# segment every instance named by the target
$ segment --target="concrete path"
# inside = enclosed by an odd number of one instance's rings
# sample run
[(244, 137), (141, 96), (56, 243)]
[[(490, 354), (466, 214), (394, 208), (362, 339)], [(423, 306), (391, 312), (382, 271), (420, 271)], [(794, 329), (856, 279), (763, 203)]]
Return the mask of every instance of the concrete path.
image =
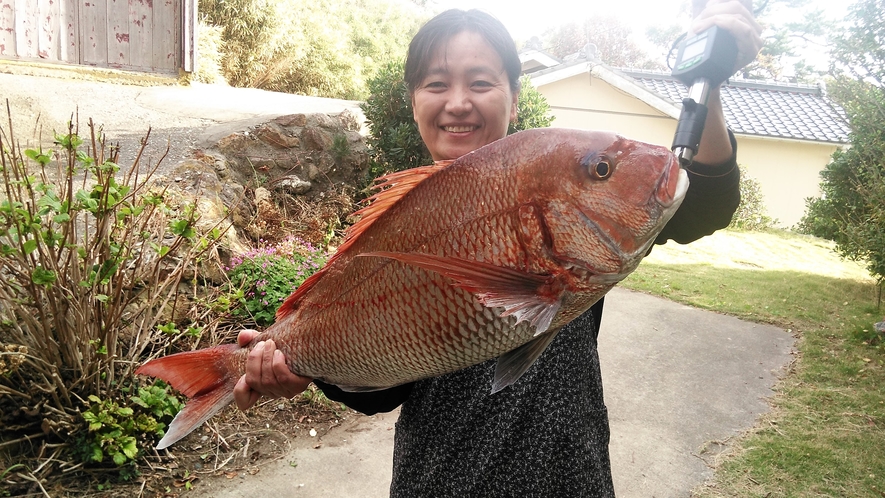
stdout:
[[(752, 427), (760, 414), (768, 410), (767, 398), (779, 374), (792, 360), (794, 338), (783, 330), (681, 305), (662, 299), (617, 288), (607, 296), (599, 347), (612, 434), (610, 448), (615, 489), (620, 498), (683, 497), (713, 475), (709, 464), (733, 437)], [(258, 474), (235, 479), (203, 479), (195, 488), (192, 497), (247, 498), (259, 493), (270, 496), (386, 498), (391, 474), (392, 448), (396, 412), (372, 417), (357, 416), (326, 434), (319, 449), (313, 449), (313, 439), (276, 462), (263, 466)]]

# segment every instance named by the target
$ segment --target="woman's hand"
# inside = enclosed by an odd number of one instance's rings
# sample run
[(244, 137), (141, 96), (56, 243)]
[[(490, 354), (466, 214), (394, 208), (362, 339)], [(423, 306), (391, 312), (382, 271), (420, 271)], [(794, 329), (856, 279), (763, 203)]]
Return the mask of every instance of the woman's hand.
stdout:
[[(692, 32), (699, 33), (715, 25), (720, 27), (733, 35), (737, 43), (738, 53), (735, 72), (754, 61), (763, 45), (761, 36), (762, 28), (755, 20), (752, 13), (750, 0), (710, 0), (704, 5), (703, 0), (694, 0), (695, 17), (691, 25)], [(708, 112), (702, 136), (697, 153), (693, 158), (697, 162), (710, 165), (717, 165), (728, 161), (733, 152), (728, 134), (720, 96), (720, 88), (711, 89), (707, 105)]]
[[(246, 365), (246, 372), (238, 381), (234, 389), (234, 399), (239, 409), (245, 411), (256, 403), (261, 396), (290, 398), (304, 391), (313, 379), (294, 374), (288, 369), (283, 353), (276, 349), (274, 341), (268, 340), (257, 343), (248, 354)], [(237, 341), (240, 347), (247, 347), (259, 333), (253, 330), (243, 330), (238, 334)]]
[(695, 34), (700, 33), (714, 25), (718, 26), (732, 34), (737, 43), (738, 51), (735, 72), (740, 70), (755, 60), (763, 45), (761, 34), (763, 30), (753, 17), (751, 0), (709, 0), (701, 11), (696, 10), (702, 6), (697, 5), (691, 29)]

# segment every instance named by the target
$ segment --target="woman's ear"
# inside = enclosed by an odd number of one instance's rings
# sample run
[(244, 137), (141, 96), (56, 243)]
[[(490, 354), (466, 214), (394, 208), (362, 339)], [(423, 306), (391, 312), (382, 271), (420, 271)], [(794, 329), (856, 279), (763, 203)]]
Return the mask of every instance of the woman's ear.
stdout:
[(511, 109), (510, 122), (515, 123), (518, 118), (518, 101), (519, 93), (518, 91), (514, 93), (512, 101)]

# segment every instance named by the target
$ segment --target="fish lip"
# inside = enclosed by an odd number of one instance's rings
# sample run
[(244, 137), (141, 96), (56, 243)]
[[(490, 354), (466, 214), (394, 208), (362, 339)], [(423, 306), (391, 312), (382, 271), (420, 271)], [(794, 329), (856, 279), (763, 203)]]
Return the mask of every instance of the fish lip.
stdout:
[[(654, 190), (654, 196), (658, 203), (666, 210), (674, 206), (678, 207), (686, 194), (689, 184), (689, 180), (687, 174), (674, 155), (670, 154), (670, 163), (657, 183)], [(673, 171), (677, 171), (676, 186), (671, 185)]]

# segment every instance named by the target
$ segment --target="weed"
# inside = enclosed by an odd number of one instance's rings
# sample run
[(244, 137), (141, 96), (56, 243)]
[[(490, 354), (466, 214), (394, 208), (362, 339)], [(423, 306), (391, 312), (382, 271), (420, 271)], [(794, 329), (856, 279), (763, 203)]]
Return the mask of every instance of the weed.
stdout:
[(336, 415), (340, 416), (341, 413), (346, 411), (347, 407), (343, 404), (330, 399), (318, 388), (312, 384), (300, 394), (300, 398), (309, 405), (309, 406), (333, 411)]
[(145, 388), (139, 388), (137, 395), (129, 396), (130, 404), (123, 405), (111, 399), (102, 399), (94, 395), (89, 395), (90, 407), (81, 414), (87, 425), (87, 433), (80, 436), (76, 451), (86, 463), (104, 463), (106, 458), (110, 459), (115, 466), (123, 468), (125, 475), (132, 475), (132, 469), (125, 466), (134, 464), (142, 445), (138, 441), (144, 438), (162, 438), (167, 423), (180, 411), (182, 405), (179, 399), (170, 393), (168, 386), (159, 381), (153, 385)]
[(331, 148), (331, 152), (336, 162), (342, 162), (351, 152), (347, 136), (342, 133), (334, 134)]

